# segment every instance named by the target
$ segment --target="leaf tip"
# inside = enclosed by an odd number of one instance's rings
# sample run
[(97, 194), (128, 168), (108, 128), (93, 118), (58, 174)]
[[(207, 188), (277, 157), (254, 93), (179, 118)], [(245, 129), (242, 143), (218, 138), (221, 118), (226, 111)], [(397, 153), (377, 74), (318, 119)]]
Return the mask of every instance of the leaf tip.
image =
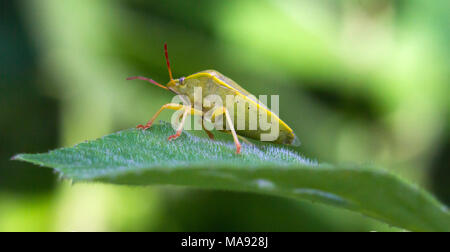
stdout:
[(10, 160), (14, 160), (23, 161), (23, 154), (18, 154), (14, 155), (14, 156), (10, 158)]

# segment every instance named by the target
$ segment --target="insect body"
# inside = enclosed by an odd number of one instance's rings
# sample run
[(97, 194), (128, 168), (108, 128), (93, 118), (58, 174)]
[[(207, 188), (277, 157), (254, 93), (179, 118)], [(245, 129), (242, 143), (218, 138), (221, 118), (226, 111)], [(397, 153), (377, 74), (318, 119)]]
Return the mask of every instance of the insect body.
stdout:
[[(189, 114), (204, 116), (207, 112), (212, 110), (212, 118), (216, 118), (221, 115), (225, 116), (223, 122), (224, 126), (228, 126), (226, 130), (221, 130), (232, 133), (236, 148), (236, 153), (240, 153), (241, 146), (239, 142), (239, 136), (260, 140), (261, 135), (267, 132), (260, 129), (249, 129), (248, 124), (248, 120), (244, 122), (245, 118), (248, 118), (248, 114), (251, 109), (257, 110), (273, 120), (278, 124), (279, 133), (277, 138), (271, 142), (290, 145), (298, 145), (299, 141), (289, 126), (285, 123), (276, 115), (253, 96), (235, 82), (215, 70), (206, 70), (184, 77), (177, 79), (173, 79), (167, 52), (167, 44), (165, 44), (165, 55), (169, 73), (170, 79), (166, 86), (162, 85), (151, 79), (139, 76), (127, 78), (127, 80), (138, 79), (148, 81), (160, 87), (168, 90), (178, 95), (182, 95), (188, 98), (190, 106), (173, 103), (163, 105), (159, 111), (144, 125), (138, 125), (137, 128), (145, 129), (150, 128), (153, 123), (159, 114), (165, 109), (182, 110), (181, 121), (176, 133), (168, 138), (168, 140), (175, 139), (180, 136), (187, 116)], [(246, 116), (241, 118), (236, 115), (238, 113), (231, 113), (227, 108), (229, 104), (225, 104), (220, 107), (212, 107), (207, 104), (202, 105), (200, 109), (194, 109), (194, 88), (200, 88), (203, 90), (202, 95), (202, 99), (207, 98), (211, 95), (215, 95), (226, 101), (228, 96), (235, 96), (234, 103), (244, 102), (247, 106), (245, 107)], [(213, 135), (204, 127), (202, 122), (203, 128), (210, 138), (213, 139)], [(243, 130), (237, 125), (246, 125)]]

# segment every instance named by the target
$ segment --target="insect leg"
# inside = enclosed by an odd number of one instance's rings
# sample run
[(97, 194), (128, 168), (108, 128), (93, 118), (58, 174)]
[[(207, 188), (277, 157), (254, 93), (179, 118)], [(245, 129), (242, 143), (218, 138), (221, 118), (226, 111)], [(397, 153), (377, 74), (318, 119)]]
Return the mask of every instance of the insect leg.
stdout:
[(181, 134), (185, 123), (185, 120), (191, 108), (189, 107), (185, 107), (185, 110), (181, 118), (181, 122), (177, 130), (176, 134), (169, 136), (168, 138), (169, 142), (170, 140), (178, 138)]
[[(253, 143), (251, 142), (246, 138), (240, 135), (237, 135), (238, 138), (243, 142), (244, 142), (249, 145), (253, 145)], [(231, 132), (227, 132), (225, 133), (232, 134)]]
[(230, 128), (231, 133), (233, 136), (234, 141), (236, 146), (236, 154), (238, 154), (240, 153), (241, 145), (239, 142), (237, 134), (234, 128), (234, 124), (233, 123), (230, 115), (228, 111), (225, 107), (223, 107), (213, 112), (213, 117), (215, 117), (222, 114), (225, 114), (225, 117), (228, 124)]
[(167, 109), (178, 110), (184, 107), (180, 104), (170, 103), (162, 106), (154, 115), (145, 125), (140, 124), (135, 128), (140, 128), (144, 130), (150, 128), (154, 121), (159, 115), (163, 110)]
[(141, 124), (136, 127), (144, 130), (150, 128), (154, 121), (162, 111), (166, 109), (177, 110), (184, 108), (189, 108), (191, 114), (200, 115), (204, 114), (203, 113), (202, 111), (196, 110), (192, 108), (184, 106), (184, 105), (174, 103), (170, 103), (162, 106), (148, 122), (144, 125)]
[(205, 128), (204, 124), (203, 117), (201, 118), (202, 120), (201, 122), (203, 130), (207, 133), (208, 137), (212, 140), (214, 140), (214, 136), (210, 131)]

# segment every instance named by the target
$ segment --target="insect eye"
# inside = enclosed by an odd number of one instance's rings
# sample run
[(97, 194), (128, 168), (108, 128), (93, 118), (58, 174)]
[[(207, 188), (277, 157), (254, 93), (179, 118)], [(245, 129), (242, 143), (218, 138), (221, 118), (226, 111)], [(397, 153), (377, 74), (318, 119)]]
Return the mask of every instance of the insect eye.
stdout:
[(185, 77), (181, 77), (179, 80), (179, 85), (184, 85), (184, 81)]

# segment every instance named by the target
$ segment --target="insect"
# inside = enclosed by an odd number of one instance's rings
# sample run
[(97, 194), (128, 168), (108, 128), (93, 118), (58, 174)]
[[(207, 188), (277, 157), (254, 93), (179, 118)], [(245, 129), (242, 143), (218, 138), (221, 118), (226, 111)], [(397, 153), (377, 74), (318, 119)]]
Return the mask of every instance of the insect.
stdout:
[[(241, 150), (241, 145), (238, 138), (245, 137), (260, 140), (260, 136), (266, 131), (260, 129), (252, 130), (241, 130), (237, 127), (238, 123), (242, 123), (242, 118), (238, 118), (234, 112), (232, 117), (226, 105), (218, 108), (210, 106), (202, 105), (201, 110), (194, 108), (194, 88), (202, 87), (202, 99), (207, 97), (212, 94), (220, 97), (225, 101), (227, 95), (233, 95), (240, 98), (234, 102), (245, 101), (248, 105), (247, 110), (252, 106), (268, 116), (277, 122), (279, 127), (278, 137), (271, 142), (282, 144), (293, 145), (299, 145), (299, 141), (291, 128), (269, 109), (247, 91), (232, 80), (214, 70), (206, 70), (184, 77), (177, 79), (173, 78), (168, 55), (167, 44), (164, 47), (166, 61), (170, 78), (169, 82), (165, 85), (160, 84), (152, 79), (140, 76), (129, 77), (127, 80), (131, 80), (138, 79), (147, 81), (157, 86), (188, 98), (191, 106), (173, 103), (164, 104), (145, 125), (139, 125), (136, 127), (144, 130), (150, 128), (155, 120), (162, 111), (166, 109), (177, 110), (183, 111), (180, 119), (181, 121), (177, 129), (176, 134), (169, 136), (168, 141), (178, 138), (181, 134), (188, 114), (203, 116), (209, 111), (214, 109), (212, 118), (216, 118), (221, 115), (224, 116), (223, 124), (229, 127), (225, 130), (221, 130), (232, 134), (236, 148), (236, 153), (239, 154)], [(210, 139), (214, 139), (214, 135), (209, 131), (205, 127), (202, 119), (202, 129), (206, 132)]]

